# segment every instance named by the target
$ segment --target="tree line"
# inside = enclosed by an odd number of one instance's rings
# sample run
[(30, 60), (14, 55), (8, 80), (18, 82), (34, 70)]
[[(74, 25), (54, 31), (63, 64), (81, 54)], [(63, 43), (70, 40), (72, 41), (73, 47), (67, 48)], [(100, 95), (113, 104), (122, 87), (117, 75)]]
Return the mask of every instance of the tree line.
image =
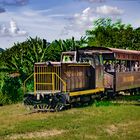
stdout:
[[(48, 43), (46, 39), (40, 39), (39, 37), (33, 38), (29, 38), (25, 41), (21, 43), (16, 43), (10, 48), (0, 52), (0, 104), (7, 104), (14, 103), (23, 99), (23, 83), (26, 78), (33, 72), (34, 63), (36, 62), (51, 61), (60, 61), (61, 52), (83, 47), (90, 46), (92, 47), (97, 46), (116, 48), (129, 49), (136, 50), (140, 50), (140, 28), (133, 28), (129, 23), (128, 25), (124, 24), (119, 20), (115, 21), (114, 23), (111, 19), (101, 18), (93, 22), (93, 28), (89, 30), (86, 31), (86, 35), (78, 40), (77, 40), (73, 37), (69, 39), (63, 40), (61, 39), (52, 41), (51, 44), (49, 41)], [(16, 74), (17, 74), (19, 75), (17, 77)], [(13, 75), (14, 72), (15, 75)]]

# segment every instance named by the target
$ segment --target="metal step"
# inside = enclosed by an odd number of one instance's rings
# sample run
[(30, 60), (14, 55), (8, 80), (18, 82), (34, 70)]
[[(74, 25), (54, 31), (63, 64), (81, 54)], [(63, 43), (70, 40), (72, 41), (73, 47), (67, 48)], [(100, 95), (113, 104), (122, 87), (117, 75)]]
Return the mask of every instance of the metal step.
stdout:
[[(47, 91), (42, 90), (38, 90), (37, 92), (36, 90), (36, 94), (49, 94), (53, 93), (54, 94), (62, 92), (59, 90), (51, 91), (53, 90), (45, 90)], [(25, 92), (28, 94), (34, 94), (34, 92)]]

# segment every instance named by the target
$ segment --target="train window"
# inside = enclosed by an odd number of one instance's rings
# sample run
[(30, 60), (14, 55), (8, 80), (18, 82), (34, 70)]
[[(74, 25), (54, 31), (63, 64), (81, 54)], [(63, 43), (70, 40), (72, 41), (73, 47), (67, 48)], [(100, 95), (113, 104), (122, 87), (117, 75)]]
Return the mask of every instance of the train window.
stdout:
[[(105, 60), (104, 63), (104, 70), (107, 72), (115, 72), (115, 61), (111, 60)], [(116, 67), (118, 66), (117, 64)]]
[(138, 61), (124, 60), (117, 60), (115, 64), (116, 73), (117, 72), (125, 72), (136, 71), (140, 71), (140, 66)]
[(128, 72), (132, 70), (131, 66), (131, 62), (132, 61), (128, 60), (126, 62), (126, 71)]
[(65, 62), (73, 62), (74, 60), (74, 55), (66, 54), (67, 55), (63, 55), (62, 61)]
[(91, 56), (82, 56), (80, 59), (80, 61), (84, 63), (88, 63), (92, 65), (93, 67), (95, 65), (93, 59), (93, 57)]

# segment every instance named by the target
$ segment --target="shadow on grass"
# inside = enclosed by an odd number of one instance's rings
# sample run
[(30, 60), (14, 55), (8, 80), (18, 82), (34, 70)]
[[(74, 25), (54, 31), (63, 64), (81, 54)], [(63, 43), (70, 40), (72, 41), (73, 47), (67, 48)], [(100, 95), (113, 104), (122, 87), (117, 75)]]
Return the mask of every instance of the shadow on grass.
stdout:
[(87, 103), (75, 103), (73, 107), (76, 108), (83, 108), (89, 106), (93, 106), (97, 107), (104, 106), (112, 106), (127, 105), (131, 105), (140, 106), (140, 95), (118, 95), (116, 96), (112, 99), (108, 99), (106, 98), (102, 100), (98, 99), (93, 100)]
[(99, 107), (102, 106), (109, 106), (116, 105), (110, 101), (106, 100), (101, 100), (103, 101), (99, 100), (94, 100), (92, 101), (91, 101), (87, 103), (75, 103), (73, 106), (73, 108), (83, 108), (91, 106)]

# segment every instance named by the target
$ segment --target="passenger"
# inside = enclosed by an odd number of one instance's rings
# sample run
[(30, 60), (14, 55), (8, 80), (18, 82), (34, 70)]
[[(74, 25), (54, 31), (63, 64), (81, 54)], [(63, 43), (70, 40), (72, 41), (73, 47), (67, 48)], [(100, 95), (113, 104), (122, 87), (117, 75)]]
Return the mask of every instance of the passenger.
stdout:
[(107, 73), (108, 72), (111, 70), (111, 64), (108, 62), (110, 61), (106, 61), (104, 65), (104, 69)]
[(118, 63), (116, 63), (116, 72), (120, 72), (120, 64)]
[(126, 71), (126, 67), (124, 63), (122, 63), (121, 66), (121, 72), (125, 72)]
[(128, 67), (126, 67), (126, 72), (129, 72), (130, 70), (130, 68)]
[(131, 71), (135, 71), (135, 63), (132, 62), (131, 67)]
[(134, 67), (134, 71), (139, 71), (139, 69), (140, 67), (138, 62), (135, 62)]
[(115, 66), (113, 62), (112, 61), (110, 72), (115, 72)]

